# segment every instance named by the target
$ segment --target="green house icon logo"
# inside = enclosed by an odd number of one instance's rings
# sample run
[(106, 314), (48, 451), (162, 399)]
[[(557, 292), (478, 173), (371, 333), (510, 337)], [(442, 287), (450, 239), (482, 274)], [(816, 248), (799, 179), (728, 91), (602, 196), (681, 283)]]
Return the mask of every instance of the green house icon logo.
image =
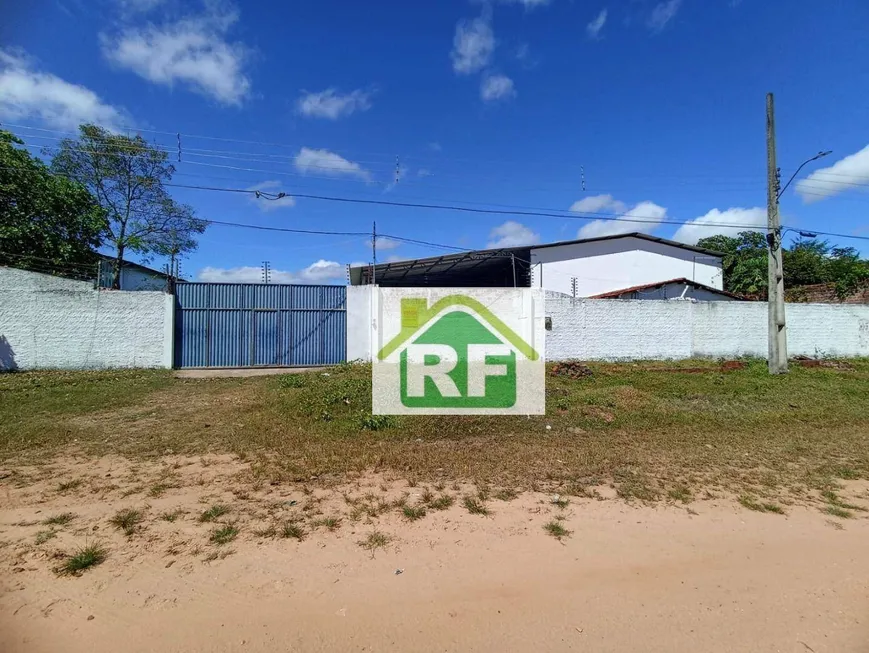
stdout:
[(400, 398), (406, 408), (511, 408), (517, 402), (517, 356), (532, 361), (539, 360), (539, 354), (488, 308), (474, 298), (463, 295), (449, 295), (429, 306), (425, 298), (401, 298), (401, 330), (377, 355), (381, 362), (398, 351), (400, 366)]

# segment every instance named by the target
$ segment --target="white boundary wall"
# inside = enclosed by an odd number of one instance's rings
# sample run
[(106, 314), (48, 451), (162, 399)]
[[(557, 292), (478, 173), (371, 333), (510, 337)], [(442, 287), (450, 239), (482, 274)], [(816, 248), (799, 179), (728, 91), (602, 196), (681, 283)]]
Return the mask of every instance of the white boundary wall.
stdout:
[(71, 280), (22, 270), (0, 267), (0, 369), (88, 369), (111, 368), (171, 368), (173, 359), (174, 297), (163, 292), (94, 290), (91, 283)]
[[(546, 358), (553, 361), (570, 359), (597, 360), (685, 359), (699, 357), (736, 357), (745, 356), (767, 358), (767, 305), (762, 302), (704, 302), (664, 300), (599, 300), (579, 299), (547, 292), (544, 313), (552, 320), (552, 330), (546, 332)], [(786, 304), (789, 355), (804, 355), (814, 357), (869, 357), (869, 305)], [(347, 290), (347, 358), (370, 361), (372, 352), (371, 331), (376, 326), (377, 294), (373, 286), (349, 286)]]

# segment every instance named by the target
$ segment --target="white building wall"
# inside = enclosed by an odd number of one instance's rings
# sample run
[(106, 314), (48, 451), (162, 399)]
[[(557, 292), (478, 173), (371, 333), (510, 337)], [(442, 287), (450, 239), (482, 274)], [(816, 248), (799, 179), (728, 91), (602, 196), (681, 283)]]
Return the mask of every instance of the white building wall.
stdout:
[(620, 297), (611, 299), (654, 300), (686, 300), (707, 301), (739, 301), (733, 297), (683, 283), (673, 283), (662, 286), (628, 293)]
[(364, 286), (347, 286), (346, 304), (347, 314), (347, 336), (346, 357), (348, 361), (360, 360), (367, 361), (372, 360), (374, 343), (373, 342), (373, 334), (378, 327), (377, 322), (378, 308), (376, 303), (378, 296), (378, 286), (366, 285)]
[(0, 268), (0, 369), (75, 369), (172, 367), (174, 303), (173, 296), (160, 292), (95, 291), (91, 283), (69, 280), (42, 274), (9, 268)]
[(680, 278), (685, 278), (719, 289), (723, 288), (721, 259), (682, 248), (638, 238), (620, 238), (559, 246), (531, 249), (531, 263), (541, 265), (532, 267), (532, 287), (541, 287), (549, 291), (572, 294), (572, 277), (577, 279), (577, 297), (587, 297), (628, 287)]

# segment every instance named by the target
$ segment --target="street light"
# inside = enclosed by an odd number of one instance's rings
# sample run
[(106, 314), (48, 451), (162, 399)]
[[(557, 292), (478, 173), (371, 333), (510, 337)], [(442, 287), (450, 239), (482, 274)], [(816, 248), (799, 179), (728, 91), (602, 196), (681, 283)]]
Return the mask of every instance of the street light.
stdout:
[(777, 195), (777, 201), (779, 200), (785, 191), (793, 181), (803, 167), (809, 163), (829, 155), (833, 152), (831, 151), (820, 151), (818, 154), (802, 163), (793, 174), (785, 185), (785, 186), (780, 189)]

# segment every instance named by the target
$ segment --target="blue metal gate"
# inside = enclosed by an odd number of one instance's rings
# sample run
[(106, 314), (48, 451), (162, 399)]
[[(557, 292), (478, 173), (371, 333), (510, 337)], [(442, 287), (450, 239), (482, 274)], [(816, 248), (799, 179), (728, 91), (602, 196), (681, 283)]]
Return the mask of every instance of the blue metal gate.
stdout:
[(346, 359), (346, 290), (344, 286), (202, 283), (178, 283), (175, 288), (175, 367), (210, 367), (301, 366), (336, 364)]

